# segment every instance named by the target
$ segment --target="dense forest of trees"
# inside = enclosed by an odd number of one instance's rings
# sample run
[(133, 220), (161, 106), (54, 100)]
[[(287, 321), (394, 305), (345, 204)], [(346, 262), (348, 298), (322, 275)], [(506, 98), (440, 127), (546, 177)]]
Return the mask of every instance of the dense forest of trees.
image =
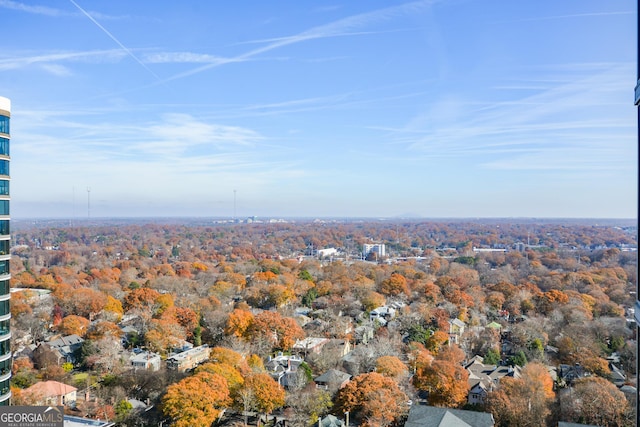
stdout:
[[(71, 227), (19, 224), (13, 232), (12, 287), (22, 290), (12, 293), (13, 403), (30, 403), (23, 390), (40, 380), (55, 379), (88, 391), (94, 398), (78, 402), (76, 411), (86, 416), (115, 419), (124, 425), (151, 425), (163, 419), (177, 426), (207, 426), (213, 423), (244, 425), (258, 415), (276, 415), (292, 426), (308, 426), (329, 412), (363, 426), (399, 426), (413, 403), (492, 412), (498, 425), (556, 425), (558, 420), (617, 426), (632, 425), (633, 409), (620, 387), (611, 382), (612, 366), (626, 377), (625, 384), (635, 386), (635, 329), (627, 319), (635, 300), (637, 230), (620, 226), (562, 222), (432, 222), (332, 221), (314, 222), (200, 225), (168, 224), (109, 224)], [(211, 346), (209, 361), (186, 373), (163, 369), (158, 373), (130, 369), (128, 359), (133, 349), (143, 349), (167, 357), (186, 343)], [(521, 366), (520, 376), (504, 378), (491, 389), (483, 405), (468, 404), (469, 376), (464, 364), (479, 355), (487, 364)], [(340, 349), (326, 346), (319, 352), (305, 352), (297, 376), (284, 390), (266, 365), (274, 355), (295, 353), (294, 344), (307, 336), (342, 342)], [(85, 339), (73, 363), (58, 364), (20, 351), (46, 340), (72, 333)], [(348, 372), (352, 379), (341, 387), (316, 388), (313, 379), (333, 368)], [(386, 322), (372, 321), (369, 314), (375, 308), (393, 304), (398, 309)], [(370, 262), (362, 251), (364, 243), (384, 243), (387, 252)], [(581, 375), (571, 382), (557, 374), (559, 365), (579, 366)], [(450, 327), (453, 318), (463, 322), (465, 330), (454, 341)], [(132, 397), (155, 409), (139, 413), (127, 402)], [(317, 249), (337, 248), (334, 256), (317, 258)], [(602, 409), (584, 403), (597, 394), (601, 397)], [(360, 329), (371, 329), (369, 339), (361, 339)], [(49, 296), (38, 296), (37, 289), (50, 291)]]

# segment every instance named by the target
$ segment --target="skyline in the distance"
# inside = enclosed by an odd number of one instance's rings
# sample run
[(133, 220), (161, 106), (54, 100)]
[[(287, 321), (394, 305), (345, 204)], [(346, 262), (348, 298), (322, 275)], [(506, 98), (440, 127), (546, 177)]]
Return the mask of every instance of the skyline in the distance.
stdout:
[(89, 188), (92, 217), (369, 217), (462, 218), (471, 217), (636, 218), (636, 112), (634, 107), (636, 2), (630, 0), (542, 2), (415, 1), (322, 2), (236, 3), (67, 0), (39, 1), (0, 0), (6, 38), (0, 54), (0, 95), (12, 100), (11, 137), (12, 217), (86, 218)]

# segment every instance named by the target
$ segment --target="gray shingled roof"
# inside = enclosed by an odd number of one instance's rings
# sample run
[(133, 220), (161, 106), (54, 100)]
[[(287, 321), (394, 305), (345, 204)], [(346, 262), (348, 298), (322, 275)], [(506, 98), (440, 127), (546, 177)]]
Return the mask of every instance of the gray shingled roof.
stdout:
[(325, 373), (313, 379), (317, 383), (336, 384), (340, 384), (345, 381), (350, 379), (351, 375), (347, 373), (334, 369), (330, 369)]
[(436, 407), (421, 405), (414, 405), (411, 409), (405, 427), (494, 427), (494, 420), (492, 415), (488, 413)]

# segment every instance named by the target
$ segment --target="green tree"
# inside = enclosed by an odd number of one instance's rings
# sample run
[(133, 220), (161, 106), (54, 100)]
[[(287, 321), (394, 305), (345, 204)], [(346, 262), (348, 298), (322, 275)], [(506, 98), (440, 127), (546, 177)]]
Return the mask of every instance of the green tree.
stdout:
[(305, 269), (304, 269), (299, 272), (298, 277), (303, 280), (306, 280), (312, 282), (314, 280), (310, 273)]
[(419, 324), (414, 324), (409, 327), (408, 332), (408, 342), (416, 342), (425, 345), (430, 336), (434, 333), (431, 329), (427, 329)]
[(512, 365), (524, 366), (527, 362), (527, 359), (525, 353), (521, 350), (519, 350), (515, 355), (509, 358), (509, 363)]
[(483, 361), (486, 364), (497, 365), (501, 359), (500, 354), (500, 352), (494, 349), (489, 349), (486, 355), (484, 356)]
[(131, 412), (133, 408), (133, 405), (129, 402), (128, 401), (123, 399), (118, 402), (115, 407), (115, 411), (116, 415), (119, 420), (122, 420), (128, 416)]

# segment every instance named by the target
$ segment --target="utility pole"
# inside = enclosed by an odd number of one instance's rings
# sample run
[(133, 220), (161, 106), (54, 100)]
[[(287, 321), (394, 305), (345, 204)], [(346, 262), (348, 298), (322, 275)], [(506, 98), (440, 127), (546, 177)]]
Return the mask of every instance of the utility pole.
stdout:
[(233, 217), (234, 223), (237, 217), (236, 216), (236, 198), (237, 190), (234, 189), (233, 191), (234, 193), (234, 204)]

